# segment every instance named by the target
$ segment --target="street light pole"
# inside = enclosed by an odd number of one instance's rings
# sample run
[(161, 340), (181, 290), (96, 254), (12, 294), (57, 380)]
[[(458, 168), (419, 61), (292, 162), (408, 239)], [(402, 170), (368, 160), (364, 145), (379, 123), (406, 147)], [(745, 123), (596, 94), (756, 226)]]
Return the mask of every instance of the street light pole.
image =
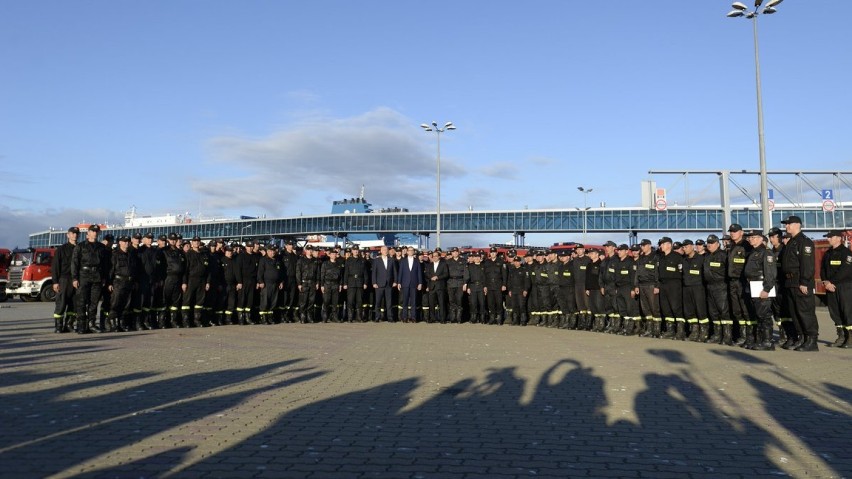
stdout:
[(749, 11), (747, 6), (740, 2), (732, 2), (733, 10), (726, 15), (731, 18), (744, 17), (752, 20), (753, 24), (754, 52), (755, 56), (757, 112), (760, 170), (760, 188), (762, 228), (765, 235), (773, 225), (769, 209), (767, 169), (766, 165), (762, 97), (759, 54), (757, 19), (760, 14), (770, 14), (777, 13), (775, 7), (784, 0), (771, 0), (761, 9), (762, 0), (755, 0), (755, 10)]
[(587, 243), (587, 213), (589, 209), (587, 204), (588, 194), (592, 192), (594, 188), (585, 188), (581, 186), (578, 186), (577, 189), (584, 194), (583, 224), (583, 243)]
[(423, 124), (419, 125), (427, 132), (435, 131), (437, 142), (437, 157), (436, 202), (436, 248), (441, 248), (441, 242), (440, 235), (441, 233), (441, 179), (440, 168), (441, 164), (440, 147), (440, 134), (448, 130), (455, 130), (456, 128), (452, 122), (447, 122), (443, 128), (438, 128), (438, 123), (434, 120), (431, 125)]
[(242, 227), (240, 233), (240, 244), (244, 243), (243, 242), (243, 234), (245, 230), (251, 228), (253, 224), (249, 224)]

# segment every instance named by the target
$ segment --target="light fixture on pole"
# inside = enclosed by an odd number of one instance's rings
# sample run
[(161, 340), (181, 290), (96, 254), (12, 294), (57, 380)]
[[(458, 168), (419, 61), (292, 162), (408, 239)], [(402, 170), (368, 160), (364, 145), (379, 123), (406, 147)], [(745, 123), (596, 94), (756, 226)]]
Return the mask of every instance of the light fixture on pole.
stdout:
[(594, 188), (585, 188), (581, 186), (578, 186), (577, 189), (584, 194), (583, 222), (583, 243), (587, 243), (587, 213), (590, 208), (589, 208), (587, 204), (588, 194), (592, 192)]
[(762, 98), (759, 55), (757, 19), (760, 14), (772, 14), (777, 12), (776, 7), (784, 0), (772, 0), (768, 2), (761, 8), (764, 0), (754, 0), (754, 10), (749, 10), (746, 5), (738, 1), (732, 3), (733, 10), (726, 15), (731, 18), (742, 17), (752, 20), (753, 24), (754, 50), (755, 56), (757, 101), (758, 133), (760, 165), (760, 188), (762, 227), (764, 234), (768, 232), (772, 225), (771, 215), (769, 210), (768, 185), (765, 151)]
[(436, 221), (436, 248), (441, 248), (441, 242), (440, 235), (441, 233), (441, 179), (440, 168), (441, 164), (440, 147), (440, 135), (448, 130), (455, 130), (456, 128), (452, 122), (446, 122), (442, 128), (439, 128), (437, 121), (432, 121), (431, 126), (425, 123), (420, 125), (426, 132), (435, 132), (437, 140), (437, 180)]
[(242, 227), (240, 233), (240, 244), (244, 243), (243, 242), (243, 236), (244, 230), (248, 229), (252, 227), (252, 225), (251, 223)]

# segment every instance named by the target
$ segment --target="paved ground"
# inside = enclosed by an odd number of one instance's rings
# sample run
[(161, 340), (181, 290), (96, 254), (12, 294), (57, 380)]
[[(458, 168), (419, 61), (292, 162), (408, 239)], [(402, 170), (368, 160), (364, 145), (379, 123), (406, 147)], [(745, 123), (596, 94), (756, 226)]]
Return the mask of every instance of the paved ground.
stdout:
[[(852, 351), (822, 347), (820, 353), (753, 352), (731, 347), (547, 329), (473, 325), (379, 324), (240, 326), (79, 336), (52, 334), (52, 305), (9, 301), (0, 310), (0, 470), (3, 477), (426, 477), (710, 477), (852, 477)], [(835, 338), (825, 312), (819, 312), (825, 340)]]

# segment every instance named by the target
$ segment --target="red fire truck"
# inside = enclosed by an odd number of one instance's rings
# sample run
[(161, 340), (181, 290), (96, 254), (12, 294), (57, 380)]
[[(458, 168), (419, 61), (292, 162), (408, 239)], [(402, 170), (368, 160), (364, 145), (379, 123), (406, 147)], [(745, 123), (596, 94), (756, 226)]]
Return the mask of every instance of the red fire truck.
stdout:
[(55, 301), (55, 293), (52, 287), (52, 277), (51, 266), (55, 248), (29, 248), (27, 249), (17, 249), (11, 252), (11, 258), (5, 288), (5, 293), (8, 298), (18, 296), (24, 301), (34, 301), (39, 300), (47, 302)]
[(11, 251), (8, 249), (0, 248), (0, 302), (4, 302), (8, 298), (6, 294), (6, 285), (8, 273), (8, 269), (11, 259)]

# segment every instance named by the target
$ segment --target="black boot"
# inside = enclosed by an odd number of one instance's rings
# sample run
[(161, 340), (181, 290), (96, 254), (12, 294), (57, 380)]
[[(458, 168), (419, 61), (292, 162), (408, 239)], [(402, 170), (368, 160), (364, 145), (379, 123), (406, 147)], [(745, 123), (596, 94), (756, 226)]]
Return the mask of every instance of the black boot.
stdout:
[(207, 327), (209, 326), (208, 322), (204, 319), (203, 314), (203, 310), (201, 309), (195, 309), (194, 312), (194, 320), (195, 326), (202, 327)]
[(567, 317), (566, 329), (576, 329), (578, 320), (578, 316), (576, 312), (572, 314), (568, 314)]
[(620, 334), (622, 329), (622, 319), (619, 315), (619, 317), (614, 317), (612, 321), (611, 326), (610, 333), (613, 334)]
[[(722, 337), (722, 325), (718, 322), (713, 322), (713, 334), (709, 338), (705, 339), (704, 343), (713, 343), (720, 344)], [(709, 323), (708, 326), (709, 329)]]
[(691, 323), (690, 324), (690, 330), (689, 334), (687, 338), (690, 341), (694, 342), (698, 342), (699, 340), (699, 323), (695, 322)]
[(709, 329), (710, 325), (709, 322), (705, 322), (698, 325), (699, 332), (697, 336), (697, 342), (701, 342), (703, 343), (708, 341), (709, 333)]
[(661, 338), (666, 339), (671, 339), (675, 337), (675, 334), (676, 326), (674, 321), (667, 321), (666, 324), (666, 332), (661, 335)]
[(677, 321), (676, 328), (676, 333), (675, 338), (676, 340), (680, 340), (682, 341), (686, 339), (686, 325), (684, 321)]
[(733, 346), (733, 337), (732, 339), (733, 331), (733, 324), (723, 324), (723, 331), (722, 342), (720, 343), (729, 346)]
[(837, 339), (832, 343), (827, 346), (830, 347), (835, 347), (835, 348), (843, 346), (846, 342), (846, 333), (845, 329), (841, 326), (836, 326), (837, 334)]
[(809, 336), (805, 336), (805, 339), (801, 345), (795, 348), (796, 351), (807, 352), (814, 352), (819, 350), (817, 340), (817, 336), (807, 335)]
[(845, 343), (841, 346), (838, 347), (848, 349), (852, 348), (852, 329), (847, 328), (846, 330), (845, 328), (845, 335), (846, 339)]
[(634, 327), (634, 320), (625, 318), (623, 322), (623, 329), (621, 333), (622, 335), (629, 336), (633, 335)]
[(647, 320), (647, 319), (643, 322), (645, 322), (645, 331), (639, 336), (643, 337), (650, 338), (654, 337), (655, 325), (658, 322), (651, 320)]
[(750, 349), (754, 350), (763, 351), (770, 351), (775, 350), (772, 333), (772, 323), (768, 322), (770, 323), (762, 327), (760, 333), (761, 341), (755, 343)]
[(136, 331), (142, 331), (145, 329), (143, 325), (143, 313), (139, 312), (141, 313), (134, 313), (134, 327)]
[(754, 325), (745, 325), (742, 329), (742, 336), (744, 340), (740, 345), (741, 348), (750, 349), (755, 343)]
[(786, 322), (782, 322), (777, 323), (779, 336), (778, 343), (779, 345), (783, 345), (787, 341), (787, 337), (785, 325)]

